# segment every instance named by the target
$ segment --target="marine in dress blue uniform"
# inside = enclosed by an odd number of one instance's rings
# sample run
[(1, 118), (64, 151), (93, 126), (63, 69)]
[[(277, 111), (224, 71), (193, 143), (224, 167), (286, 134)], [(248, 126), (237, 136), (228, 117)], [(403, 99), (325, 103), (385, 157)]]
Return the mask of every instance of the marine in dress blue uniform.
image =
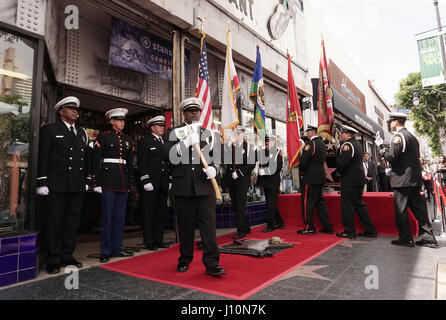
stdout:
[(54, 106), (60, 117), (60, 121), (43, 126), (40, 131), (38, 164), (37, 195), (48, 196), (48, 214), (46, 226), (47, 254), (46, 264), (48, 274), (55, 274), (60, 272), (60, 266), (74, 265), (79, 268), (83, 265), (72, 257), (75, 250), (75, 237), (79, 227), (81, 211), (85, 192), (88, 188), (87, 181), (87, 171), (85, 165), (85, 154), (88, 141), (88, 135), (84, 129), (76, 125), (80, 103), (76, 97), (65, 97)]
[(131, 180), (130, 178), (132, 170), (134, 145), (131, 138), (122, 132), (125, 124), (125, 117), (128, 112), (126, 108), (115, 108), (108, 111), (105, 115), (112, 126), (112, 130), (100, 133), (97, 137), (94, 145), (92, 165), (92, 179), (95, 192), (101, 193), (101, 234), (100, 249), (101, 255), (100, 262), (106, 262), (112, 257), (124, 257), (131, 256), (134, 254), (123, 250), (122, 245), (128, 195), (131, 185)]
[[(438, 247), (428, 215), (425, 199), (420, 194), (422, 186), (422, 169), (420, 160), (419, 145), (418, 139), (404, 127), (407, 118), (407, 114), (395, 112), (396, 113), (389, 113), (389, 118), (388, 123), (394, 134), (391, 141), (390, 148), (384, 146), (383, 139), (379, 137), (374, 141), (381, 149), (380, 153), (392, 165), (391, 178), (391, 184), (394, 194), (395, 219), (399, 234), (399, 239), (392, 240), (391, 244), (401, 246), (414, 247), (414, 245), (424, 246), (436, 248)], [(414, 244), (407, 211), (408, 207), (418, 221), (421, 239)]]
[(147, 121), (146, 125), (150, 133), (145, 137), (141, 139), (138, 145), (138, 165), (139, 177), (142, 188), (141, 195), (141, 210), (143, 233), (143, 242), (149, 250), (157, 250), (157, 248), (166, 248), (170, 246), (163, 241), (165, 218), (167, 207), (168, 191), (170, 183), (170, 164), (165, 158), (163, 154), (163, 146), (165, 142), (164, 132), (165, 124), (165, 116), (157, 116)]

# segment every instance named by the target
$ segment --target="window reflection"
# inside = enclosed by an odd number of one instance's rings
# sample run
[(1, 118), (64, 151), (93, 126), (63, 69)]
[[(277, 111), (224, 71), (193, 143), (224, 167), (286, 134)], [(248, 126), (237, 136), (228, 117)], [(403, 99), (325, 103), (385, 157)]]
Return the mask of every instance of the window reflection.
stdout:
[(28, 164), (28, 155), (30, 120), (30, 111), (32, 95), (32, 79), (34, 54), (33, 43), (11, 34), (0, 31), (0, 161), (0, 233), (19, 231), (23, 229), (26, 203), (26, 192)]

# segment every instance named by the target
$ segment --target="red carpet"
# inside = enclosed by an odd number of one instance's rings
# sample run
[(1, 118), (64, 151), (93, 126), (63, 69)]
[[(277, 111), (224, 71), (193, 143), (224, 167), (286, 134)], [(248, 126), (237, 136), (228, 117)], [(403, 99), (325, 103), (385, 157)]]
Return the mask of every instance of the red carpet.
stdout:
[[(398, 236), (398, 232), (395, 221), (394, 214), (394, 197), (388, 192), (364, 192), (363, 199), (368, 209), (370, 217), (379, 235), (394, 235)], [(292, 228), (293, 226), (297, 229), (303, 228), (303, 224), (301, 204), (301, 194), (279, 195), (278, 207), (282, 217), (288, 227)], [(324, 197), (326, 201), (329, 217), (335, 231), (339, 232), (343, 231), (341, 216), (341, 209), (340, 194), (336, 193), (325, 193)], [(418, 235), (418, 223), (412, 214), (408, 214), (413, 235)], [(357, 232), (362, 232), (363, 228), (355, 212), (355, 224)], [(314, 212), (316, 228), (321, 228), (316, 212)]]
[[(145, 279), (188, 288), (234, 299), (245, 299), (284, 276), (284, 275), (318, 256), (344, 240), (332, 235), (319, 234), (315, 236), (303, 236), (296, 234), (296, 228), (279, 229), (269, 233), (263, 233), (263, 226), (252, 229), (249, 239), (266, 239), (277, 236), (289, 243), (296, 243), (294, 247), (278, 253), (271, 257), (259, 258), (239, 255), (225, 254), (220, 254), (220, 265), (227, 271), (227, 275), (217, 278), (204, 274), (205, 268), (201, 261), (202, 251), (195, 248), (195, 255), (188, 272), (180, 273), (176, 271), (177, 260), (179, 256), (179, 250), (178, 245), (173, 246), (168, 249), (103, 265), (102, 268)], [(233, 234), (217, 237), (219, 245), (231, 243)]]

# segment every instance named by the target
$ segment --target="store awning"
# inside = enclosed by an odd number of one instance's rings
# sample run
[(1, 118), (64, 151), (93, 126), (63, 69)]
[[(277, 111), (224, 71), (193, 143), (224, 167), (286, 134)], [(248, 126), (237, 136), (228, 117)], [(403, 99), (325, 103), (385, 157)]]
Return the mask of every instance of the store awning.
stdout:
[(356, 123), (369, 132), (374, 136), (379, 130), (381, 137), (385, 137), (383, 127), (378, 124), (369, 117), (363, 112), (356, 107), (350, 102), (342, 95), (334, 89), (332, 87), (333, 93), (333, 99), (334, 109), (338, 111), (354, 122)]

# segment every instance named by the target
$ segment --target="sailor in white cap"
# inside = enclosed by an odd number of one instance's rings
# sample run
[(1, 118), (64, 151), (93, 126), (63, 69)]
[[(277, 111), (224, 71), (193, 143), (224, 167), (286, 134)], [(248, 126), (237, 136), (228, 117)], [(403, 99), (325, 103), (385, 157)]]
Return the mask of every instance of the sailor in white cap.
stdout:
[(165, 216), (167, 209), (168, 192), (170, 181), (170, 166), (168, 161), (164, 159), (163, 150), (164, 140), (165, 120), (165, 116), (157, 116), (150, 119), (146, 122), (146, 126), (149, 130), (149, 134), (140, 140), (138, 146), (138, 167), (140, 183), (142, 187), (141, 196), (141, 211), (143, 234), (143, 242), (148, 250), (156, 250), (159, 248), (166, 248), (170, 246), (163, 241), (165, 220)]
[(88, 188), (85, 158), (86, 147), (88, 143), (88, 136), (86, 130), (75, 124), (79, 116), (80, 101), (75, 97), (70, 96), (63, 99), (54, 106), (60, 117), (60, 121), (46, 125), (41, 128), (39, 139), (39, 150), (37, 188), (37, 195), (48, 196), (48, 223), (46, 227), (47, 249), (46, 265), (48, 274), (60, 273), (60, 266), (74, 265), (78, 267), (82, 267), (81, 263), (75, 260), (72, 255), (75, 249), (75, 239), (80, 221), (81, 211), (84, 199), (84, 193)]
[(322, 194), (322, 187), (325, 182), (325, 171), (324, 167), (327, 149), (324, 143), (317, 133), (317, 126), (309, 123), (306, 130), (308, 141), (301, 155), (299, 169), (302, 175), (303, 173), (301, 198), (304, 227), (302, 230), (298, 230), (298, 234), (315, 234), (316, 230), (314, 224), (314, 209), (315, 207), (323, 228), (319, 232), (333, 234), (333, 227), (329, 219), (325, 200)]
[[(183, 113), (184, 124), (168, 130), (167, 136), (169, 140), (164, 146), (165, 156), (171, 160), (171, 174), (173, 178), (171, 190), (175, 204), (175, 213), (178, 219), (178, 228), (180, 244), (180, 255), (177, 266), (177, 272), (186, 272), (193, 258), (194, 244), (194, 232), (195, 228), (194, 217), (198, 215), (199, 226), (203, 251), (202, 261), (206, 268), (205, 273), (214, 276), (225, 275), (226, 271), (219, 265), (219, 252), (216, 240), (216, 219), (215, 215), (216, 205), (216, 194), (210, 179), (217, 177), (217, 164), (208, 161), (209, 167), (205, 169), (200, 161), (199, 157), (193, 149), (193, 144), (199, 144), (200, 148), (208, 151), (212, 160), (213, 144), (207, 142), (204, 138), (205, 134), (211, 135), (209, 130), (193, 127), (194, 123), (199, 122), (203, 102), (197, 98), (186, 98), (179, 106)], [(192, 130), (181, 142), (177, 137), (176, 132), (189, 125)], [(173, 159), (171, 154), (181, 155), (181, 159)]]
[(260, 158), (259, 167), (259, 175), (257, 181), (258, 186), (263, 187), (267, 204), (267, 226), (262, 232), (271, 232), (278, 228), (283, 229), (284, 227), (284, 222), (277, 207), (277, 203), (280, 190), (280, 183), (281, 179), (280, 175), (283, 165), (283, 159), (281, 150), (277, 146), (277, 136), (268, 133), (265, 138), (265, 149), (259, 150), (258, 160)]
[(110, 124), (112, 129), (106, 132), (101, 132), (97, 137), (93, 148), (92, 178), (95, 192), (101, 193), (101, 217), (102, 221), (101, 230), (101, 240), (100, 245), (101, 255), (100, 262), (106, 262), (112, 257), (125, 257), (132, 256), (133, 253), (125, 251), (122, 247), (123, 233), (124, 229), (128, 195), (131, 186), (130, 181), (130, 175), (132, 174), (133, 154), (134, 148), (132, 140), (129, 136), (123, 133), (125, 125), (125, 119), (128, 112), (127, 108), (114, 108), (106, 112), (106, 117)]
[[(422, 168), (420, 160), (420, 149), (418, 139), (404, 127), (408, 116), (407, 114), (395, 112), (396, 113), (389, 113), (389, 118), (388, 122), (394, 134), (391, 140), (390, 148), (385, 147), (381, 138), (377, 133), (377, 138), (375, 142), (381, 149), (380, 153), (390, 164), (392, 168), (391, 175), (391, 184), (394, 194), (395, 219), (399, 233), (399, 238), (391, 242), (391, 244), (400, 246), (413, 247), (415, 245), (431, 247), (438, 247), (428, 215), (425, 199), (420, 194), (423, 182), (422, 177)], [(417, 220), (419, 225), (421, 240), (414, 243), (408, 217), (407, 208), (409, 208)]]
[(354, 221), (354, 212), (356, 211), (361, 222), (364, 227), (365, 231), (358, 236), (377, 237), (377, 232), (371, 220), (366, 206), (362, 198), (364, 187), (366, 180), (363, 164), (363, 149), (360, 143), (355, 138), (355, 134), (359, 132), (351, 126), (343, 125), (341, 129), (341, 139), (343, 143), (340, 148), (337, 159), (337, 171), (341, 177), (341, 214), (344, 231), (336, 234), (338, 237), (351, 238), (356, 238), (356, 233)]
[(237, 125), (236, 130), (236, 141), (229, 145), (224, 143), (225, 160), (228, 163), (225, 163), (226, 170), (222, 178), (222, 187), (224, 188), (228, 187), (232, 205), (235, 211), (237, 232), (233, 239), (241, 239), (251, 232), (249, 221), (247, 220), (246, 213), (247, 194), (251, 183), (251, 174), (255, 167), (256, 163), (254, 146), (246, 141), (245, 136), (246, 128), (240, 125)]

